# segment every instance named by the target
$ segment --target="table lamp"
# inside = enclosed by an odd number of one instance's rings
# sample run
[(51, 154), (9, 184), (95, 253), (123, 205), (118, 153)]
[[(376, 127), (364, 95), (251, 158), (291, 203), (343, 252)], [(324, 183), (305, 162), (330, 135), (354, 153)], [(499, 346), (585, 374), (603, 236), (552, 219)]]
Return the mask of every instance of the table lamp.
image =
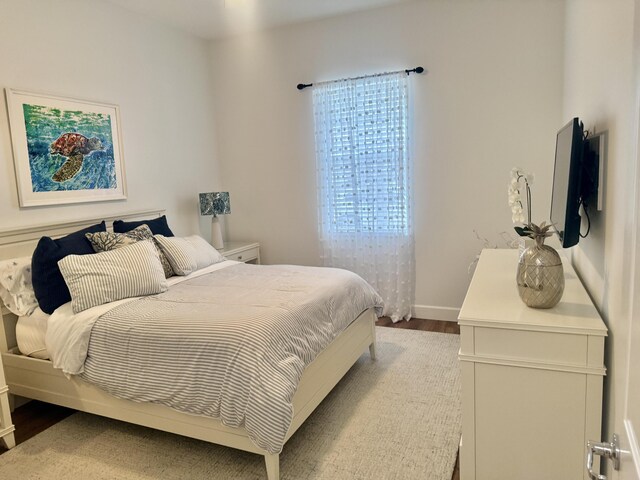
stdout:
[(211, 236), (211, 243), (213, 247), (219, 250), (224, 249), (224, 244), (220, 225), (217, 215), (230, 214), (230, 201), (228, 192), (213, 192), (209, 193), (199, 193), (200, 211), (201, 215), (212, 215)]

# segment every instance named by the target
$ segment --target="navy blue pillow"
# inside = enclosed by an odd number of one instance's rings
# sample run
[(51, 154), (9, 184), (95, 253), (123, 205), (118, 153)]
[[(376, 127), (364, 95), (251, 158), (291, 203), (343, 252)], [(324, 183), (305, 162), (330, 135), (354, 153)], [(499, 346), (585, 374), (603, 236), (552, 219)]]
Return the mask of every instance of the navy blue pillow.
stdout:
[(46, 313), (51, 314), (55, 309), (71, 300), (71, 295), (60, 271), (57, 262), (68, 255), (73, 254), (82, 255), (95, 253), (89, 241), (84, 234), (107, 231), (105, 221), (55, 240), (48, 237), (41, 238), (32, 256), (32, 281), (35, 295), (41, 309)]
[(139, 221), (126, 222), (121, 220), (117, 220), (113, 222), (113, 230), (117, 233), (125, 233), (132, 230), (141, 225), (146, 224), (151, 230), (154, 235), (162, 235), (166, 237), (173, 237), (174, 235), (170, 229), (165, 215), (154, 219)]

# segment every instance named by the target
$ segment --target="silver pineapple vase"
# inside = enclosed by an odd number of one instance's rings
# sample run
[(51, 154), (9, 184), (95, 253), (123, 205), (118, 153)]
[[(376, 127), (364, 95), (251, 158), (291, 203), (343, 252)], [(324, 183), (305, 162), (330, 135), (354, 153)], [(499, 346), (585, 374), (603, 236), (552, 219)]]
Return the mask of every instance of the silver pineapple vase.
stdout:
[(559, 302), (563, 294), (565, 283), (562, 262), (556, 250), (544, 244), (544, 237), (536, 237), (535, 245), (526, 248), (520, 257), (517, 270), (517, 284), (520, 297), (527, 306), (534, 308), (551, 308)]

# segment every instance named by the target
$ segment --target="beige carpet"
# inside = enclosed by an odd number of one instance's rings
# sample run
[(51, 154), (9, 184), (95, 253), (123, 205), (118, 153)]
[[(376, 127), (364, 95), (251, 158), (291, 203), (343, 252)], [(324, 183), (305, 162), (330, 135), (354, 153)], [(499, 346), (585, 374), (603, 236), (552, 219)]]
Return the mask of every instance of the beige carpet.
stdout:
[[(303, 480), (410, 479), (451, 480), (461, 429), (459, 369), (457, 363), (459, 335), (403, 330), (378, 327), (378, 361), (372, 362), (366, 353), (283, 448), (280, 471), (282, 480)], [(92, 480), (113, 479), (266, 479), (263, 457), (133, 425), (82, 413), (77, 413), (8, 452), (0, 456), (0, 479), (88, 479)]]

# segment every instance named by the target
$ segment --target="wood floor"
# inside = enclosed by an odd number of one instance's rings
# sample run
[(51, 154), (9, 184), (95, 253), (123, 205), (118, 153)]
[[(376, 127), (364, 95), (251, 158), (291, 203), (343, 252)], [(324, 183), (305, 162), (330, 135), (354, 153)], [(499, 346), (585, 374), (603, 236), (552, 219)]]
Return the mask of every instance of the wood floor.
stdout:
[[(32, 401), (14, 410), (12, 414), (12, 420), (16, 429), (15, 433), (16, 443), (20, 444), (72, 414), (74, 410), (37, 401)], [(433, 320), (413, 319), (409, 321), (402, 321), (395, 324), (387, 317), (382, 317), (375, 324), (379, 326), (455, 334), (459, 334), (459, 326), (454, 322), (437, 321)], [(459, 480), (458, 460), (451, 480)], [(6, 451), (1, 445), (0, 447), (0, 455)]]
[(401, 321), (394, 324), (389, 317), (382, 317), (377, 320), (376, 325), (378, 326), (409, 329), (445, 333), (460, 334), (460, 330), (459, 325), (455, 322), (431, 320), (416, 319), (412, 319), (409, 321)]
[[(13, 423), (15, 427), (15, 436), (16, 444), (20, 444), (62, 420), (75, 412), (75, 410), (46, 403), (33, 400), (22, 406), (15, 409), (11, 414)], [(0, 444), (0, 454), (6, 452), (4, 446)]]

